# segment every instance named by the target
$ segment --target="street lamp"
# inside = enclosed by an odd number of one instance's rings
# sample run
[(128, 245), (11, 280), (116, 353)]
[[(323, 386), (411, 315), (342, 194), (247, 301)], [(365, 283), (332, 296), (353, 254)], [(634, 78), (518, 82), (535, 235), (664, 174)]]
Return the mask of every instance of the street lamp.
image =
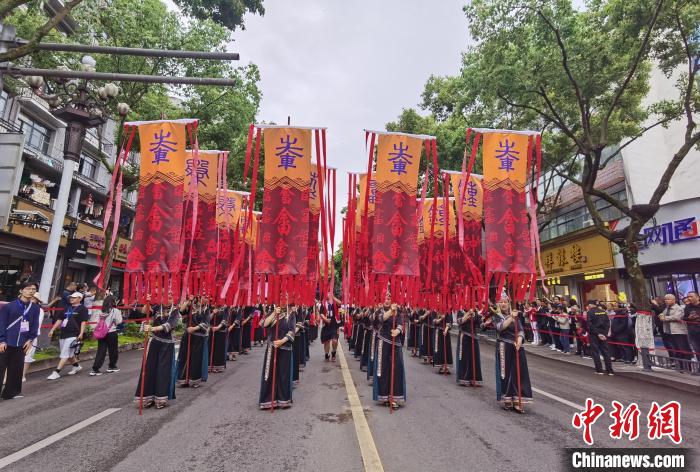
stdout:
[[(41, 76), (28, 76), (25, 81), (37, 95), (43, 96), (51, 108), (52, 114), (66, 123), (66, 130), (64, 144), (64, 160), (59, 190), (40, 282), (40, 294), (44, 301), (48, 299), (52, 284), (64, 220), (67, 209), (72, 178), (78, 165), (87, 129), (96, 127), (105, 123), (109, 115), (108, 105), (119, 93), (119, 87), (112, 83), (96, 88), (86, 80), (58, 78), (49, 83)], [(90, 56), (84, 56), (81, 61), (81, 69), (86, 72), (94, 72), (96, 61)], [(118, 103), (117, 112), (123, 117), (129, 113), (129, 106), (124, 103)], [(45, 83), (49, 93), (43, 94), (43, 87)]]

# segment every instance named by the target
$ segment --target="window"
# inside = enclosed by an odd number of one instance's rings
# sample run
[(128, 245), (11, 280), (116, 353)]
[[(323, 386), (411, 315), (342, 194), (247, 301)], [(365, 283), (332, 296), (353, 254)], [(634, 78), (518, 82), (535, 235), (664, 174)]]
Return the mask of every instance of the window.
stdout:
[[(553, 218), (547, 227), (543, 229), (540, 236), (542, 241), (553, 239), (584, 228), (584, 223), (591, 218), (590, 214), (586, 207), (580, 207), (557, 216)], [(604, 200), (600, 199), (595, 202), (596, 209), (604, 221), (610, 221), (618, 219), (623, 216), (621, 212)], [(611, 194), (611, 197), (619, 201), (625, 206), (627, 203), (625, 189)]]
[(82, 153), (80, 163), (79, 172), (84, 176), (94, 180), (95, 178), (98, 165), (96, 160)]
[(52, 132), (50, 129), (29, 119), (24, 118), (20, 118), (20, 128), (25, 136), (25, 145), (44, 153), (48, 154)]
[(4, 114), (7, 103), (9, 98), (7, 92), (3, 90), (1, 91), (0, 92), (0, 118), (4, 118)]

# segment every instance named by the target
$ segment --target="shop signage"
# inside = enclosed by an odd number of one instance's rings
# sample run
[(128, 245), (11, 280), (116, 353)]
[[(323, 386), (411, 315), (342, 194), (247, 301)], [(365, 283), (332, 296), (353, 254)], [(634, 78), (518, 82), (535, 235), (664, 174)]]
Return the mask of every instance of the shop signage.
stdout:
[(662, 245), (672, 244), (695, 239), (700, 238), (700, 234), (696, 217), (687, 217), (668, 222), (658, 225), (652, 227), (644, 228), (641, 235), (644, 237), (643, 247), (645, 248), (657, 243)]
[(564, 244), (555, 245), (542, 250), (542, 265), (547, 275), (566, 276), (586, 272), (599, 271), (614, 267), (610, 242), (600, 235), (593, 235), (568, 242)]
[(604, 272), (594, 272), (592, 273), (585, 273), (584, 276), (584, 280), (588, 281), (589, 280), (594, 280), (606, 278)]

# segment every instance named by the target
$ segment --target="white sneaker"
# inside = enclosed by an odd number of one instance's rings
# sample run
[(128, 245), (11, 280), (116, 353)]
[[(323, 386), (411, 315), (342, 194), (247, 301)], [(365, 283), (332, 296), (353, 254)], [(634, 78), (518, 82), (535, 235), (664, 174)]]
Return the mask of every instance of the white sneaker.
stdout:
[(23, 377), (22, 380), (23, 383), (27, 382), (26, 381), (26, 377)]
[(68, 373), (68, 375), (74, 375), (80, 371), (82, 370), (82, 366), (78, 365), (79, 366), (74, 366)]
[(120, 371), (120, 369), (118, 368), (108, 368), (106, 372), (111, 373), (115, 373)]
[(49, 380), (56, 380), (60, 378), (61, 376), (58, 372), (54, 371), (46, 378)]

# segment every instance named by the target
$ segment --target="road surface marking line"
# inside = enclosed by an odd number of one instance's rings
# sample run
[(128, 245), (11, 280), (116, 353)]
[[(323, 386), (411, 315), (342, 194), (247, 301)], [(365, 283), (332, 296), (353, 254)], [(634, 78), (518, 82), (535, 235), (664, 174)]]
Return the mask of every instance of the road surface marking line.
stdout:
[(122, 408), (110, 408), (48, 437), (32, 445), (20, 450), (1, 459), (0, 460), (0, 469), (5, 467), (30, 455), (90, 425), (120, 410)]
[(370, 429), (368, 425), (364, 411), (348, 367), (341, 344), (340, 342), (338, 346), (338, 351), (342, 374), (350, 406), (364, 466), (365, 471), (370, 472), (383, 472), (383, 467)]
[(585, 410), (585, 406), (577, 404), (555, 395), (539, 389), (533, 387), (532, 390), (544, 396), (557, 401), (563, 404), (573, 408), (581, 410)]

